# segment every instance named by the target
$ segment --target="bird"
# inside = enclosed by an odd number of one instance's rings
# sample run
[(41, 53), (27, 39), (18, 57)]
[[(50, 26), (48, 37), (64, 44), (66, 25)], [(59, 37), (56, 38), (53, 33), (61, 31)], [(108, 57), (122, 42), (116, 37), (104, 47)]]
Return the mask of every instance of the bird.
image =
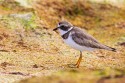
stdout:
[(76, 64), (73, 65), (73, 67), (79, 68), (81, 60), (82, 60), (82, 52), (85, 51), (93, 51), (97, 49), (103, 49), (116, 52), (116, 49), (103, 44), (102, 44), (98, 41), (91, 35), (86, 32), (88, 31), (86, 31), (83, 29), (82, 29), (79, 27), (73, 25), (69, 22), (65, 21), (60, 21), (57, 26), (57, 27), (53, 29), (53, 31), (57, 31), (57, 29), (60, 34), (64, 42), (71, 47), (79, 51), (80, 51), (80, 55), (78, 60), (77, 60)]

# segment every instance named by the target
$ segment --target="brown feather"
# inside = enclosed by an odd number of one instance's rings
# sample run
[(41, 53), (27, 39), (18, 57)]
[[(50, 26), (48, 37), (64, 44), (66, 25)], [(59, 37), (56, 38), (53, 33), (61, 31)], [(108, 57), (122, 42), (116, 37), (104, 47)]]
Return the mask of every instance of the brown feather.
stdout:
[(77, 44), (88, 47), (92, 48), (103, 49), (114, 51), (112, 50), (115, 49), (108, 46), (102, 44), (97, 41), (94, 37), (90, 35), (86, 32), (81, 29), (80, 29), (76, 27), (74, 27), (71, 31), (72, 38)]

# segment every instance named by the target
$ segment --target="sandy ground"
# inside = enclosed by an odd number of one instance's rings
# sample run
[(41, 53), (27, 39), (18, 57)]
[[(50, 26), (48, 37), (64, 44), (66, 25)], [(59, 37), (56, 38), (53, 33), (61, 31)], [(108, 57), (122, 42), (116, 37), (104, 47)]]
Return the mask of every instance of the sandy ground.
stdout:
[[(53, 83), (79, 83), (84, 81), (86, 83), (102, 83), (102, 81), (105, 83), (109, 83), (113, 81), (115, 83), (120, 83), (125, 81), (124, 78), (125, 72), (124, 74), (125, 68), (125, 49), (124, 45), (119, 45), (119, 43), (124, 42), (125, 38), (125, 21), (124, 10), (117, 13), (117, 8), (110, 5), (102, 6), (98, 5), (96, 10), (94, 10), (90, 7), (96, 7), (96, 6), (90, 6), (85, 4), (80, 4), (80, 6), (84, 6), (83, 9), (85, 12), (81, 14), (81, 8), (79, 12), (73, 13), (75, 10), (70, 9), (73, 5), (69, 3), (69, 9), (65, 10), (65, 7), (63, 7), (63, 2), (60, 0), (57, 2), (53, 1), (48, 1), (39, 3), (40, 7), (36, 11), (43, 17), (42, 20), (37, 20), (37, 22), (40, 21), (39, 27), (32, 29), (26, 29), (21, 23), (14, 19), (7, 17), (4, 20), (0, 18), (0, 83), (13, 83), (13, 82), (17, 83), (21, 80), (23, 80), (19, 83), (41, 83), (41, 81), (48, 83), (52, 82)], [(69, 21), (78, 26), (83, 27), (92, 35), (102, 43), (109, 46), (116, 48), (118, 52), (112, 52), (104, 50), (97, 50), (93, 52), (83, 52), (83, 58), (79, 69), (75, 68), (70, 68), (67, 64), (75, 64), (79, 56), (79, 52), (67, 46), (62, 40), (58, 33), (52, 31), (52, 30), (55, 25), (56, 21), (60, 20), (59, 16), (52, 16), (58, 13), (62, 15)], [(8, 6), (9, 7), (4, 7), (0, 6), (0, 15), (5, 16), (9, 14), (17, 13), (28, 11), (24, 13), (26, 13), (30, 10), (32, 12), (30, 9), (24, 9), (17, 6), (16, 10), (10, 9), (7, 8), (12, 6), (14, 5)], [(75, 18), (68, 17), (68, 15), (64, 16), (67, 12), (71, 13)], [(52, 2), (51, 8), (50, 8), (48, 13), (45, 14), (46, 10)], [(55, 19), (51, 23), (50, 19)], [(52, 25), (53, 27), (48, 27), (48, 26)], [(61, 9), (61, 13), (59, 12)], [(80, 14), (76, 14), (80, 12)], [(42, 25), (45, 23), (46, 25)], [(60, 6), (60, 8), (57, 7)]]
[[(4, 50), (1, 52), (0, 53), (0, 61), (1, 65), (0, 70), (1, 75), (0, 76), (0, 81), (5, 83), (9, 83), (21, 80), (22, 79), (23, 79), (35, 76), (51, 76), (51, 74), (53, 74), (63, 70), (64, 71), (75, 69), (69, 67), (68, 64), (75, 64), (79, 56), (79, 52), (69, 47), (63, 43), (61, 37), (56, 33), (51, 30), (49, 30), (49, 33), (54, 34), (50, 37), (52, 38), (50, 39), (48, 34), (47, 36), (46, 34), (39, 39), (35, 37), (35, 38), (39, 40), (34, 40), (34, 36), (29, 38), (31, 41), (26, 41), (23, 47), (22, 44), (15, 45), (17, 43), (12, 43), (13, 45), (12, 47), (8, 47), (8, 44), (4, 46), (1, 45), (2, 48), (6, 50)], [(103, 50), (99, 50), (92, 52), (83, 52), (83, 59), (79, 68), (78, 71), (84, 71), (81, 73), (85, 73), (85, 71), (89, 73), (91, 73), (95, 71), (96, 70), (101, 70), (110, 69), (110, 68), (114, 70), (116, 69), (120, 70), (124, 70), (125, 66), (125, 62), (124, 47), (118, 46), (113, 46), (115, 47), (119, 50), (116, 52), (112, 52)], [(10, 37), (11, 43), (13, 41), (13, 38), (15, 37), (11, 37), (13, 35), (11, 35), (0, 44), (7, 42)], [(42, 43), (40, 43), (40, 45), (36, 47), (38, 41), (43, 41), (42, 37), (43, 39), (44, 37), (44, 42)], [(32, 45), (32, 47), (28, 47), (28, 44)], [(55, 38), (58, 38), (56, 41)], [(28, 38), (30, 37), (26, 37), (26, 39)], [(122, 32), (123, 30), (119, 31)], [(46, 31), (46, 30), (44, 31), (47, 33)], [(52, 41), (47, 41), (50, 40), (51, 40)], [(49, 46), (50, 48), (47, 47)], [(57, 43), (58, 41), (58, 45)]]

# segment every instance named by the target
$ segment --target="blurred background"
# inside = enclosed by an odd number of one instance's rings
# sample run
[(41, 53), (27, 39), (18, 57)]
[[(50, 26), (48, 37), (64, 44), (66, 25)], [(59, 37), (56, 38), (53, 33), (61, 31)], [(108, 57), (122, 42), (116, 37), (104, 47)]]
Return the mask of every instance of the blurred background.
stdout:
[[(0, 0), (0, 83), (43, 83), (41, 82), (48, 83), (124, 83), (125, 81), (125, 22), (125, 0)], [(86, 31), (92, 35), (102, 43), (117, 49), (117, 52), (111, 52), (103, 50), (97, 50), (93, 52), (83, 52), (83, 59), (80, 65), (80, 68), (69, 68), (66, 64), (74, 64), (77, 60), (79, 56), (79, 52), (71, 48), (64, 44), (60, 36), (56, 33), (52, 31), (62, 19), (72, 23), (74, 25), (86, 30)]]

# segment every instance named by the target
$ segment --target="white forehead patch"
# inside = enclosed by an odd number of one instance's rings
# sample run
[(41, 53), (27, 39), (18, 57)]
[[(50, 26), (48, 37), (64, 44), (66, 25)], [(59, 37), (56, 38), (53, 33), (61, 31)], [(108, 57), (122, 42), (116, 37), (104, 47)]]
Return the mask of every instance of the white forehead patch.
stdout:
[(60, 27), (59, 23), (57, 26), (58, 27)]

